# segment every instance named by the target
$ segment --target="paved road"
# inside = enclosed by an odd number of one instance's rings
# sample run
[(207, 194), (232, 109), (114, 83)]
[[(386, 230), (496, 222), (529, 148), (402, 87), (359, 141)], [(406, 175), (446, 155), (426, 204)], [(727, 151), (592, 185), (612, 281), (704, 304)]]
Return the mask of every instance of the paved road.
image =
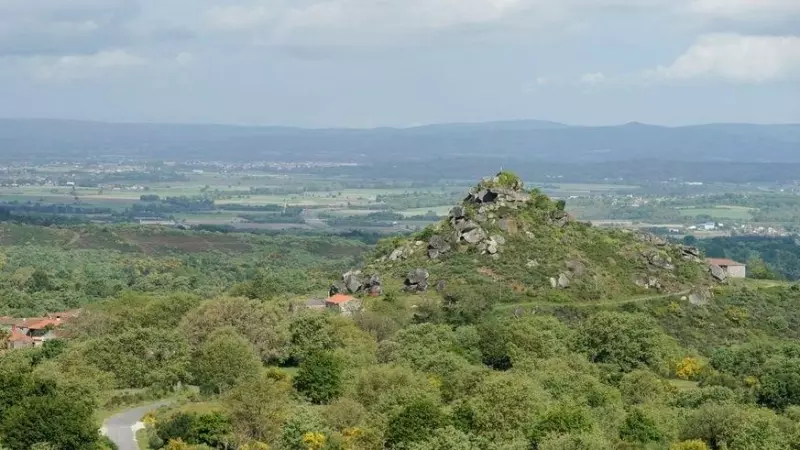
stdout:
[(139, 424), (143, 416), (147, 413), (169, 403), (169, 401), (164, 401), (126, 410), (115, 415), (104, 421), (102, 431), (118, 446), (119, 450), (139, 450), (135, 437), (134, 427)]

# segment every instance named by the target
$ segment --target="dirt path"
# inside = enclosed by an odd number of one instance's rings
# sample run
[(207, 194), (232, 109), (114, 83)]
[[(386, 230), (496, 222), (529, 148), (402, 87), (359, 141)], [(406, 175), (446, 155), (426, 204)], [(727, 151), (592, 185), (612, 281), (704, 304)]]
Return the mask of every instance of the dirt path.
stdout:
[(635, 297), (614, 300), (596, 301), (591, 301), (567, 303), (539, 302), (520, 303), (505, 305), (501, 305), (496, 308), (499, 310), (512, 310), (518, 308), (545, 307), (572, 307), (615, 306), (627, 304), (654, 301), (674, 297), (681, 297), (689, 294), (691, 290), (679, 291), (681, 292)]
[(81, 236), (79, 232), (75, 232), (73, 237), (71, 239), (66, 245), (68, 247), (70, 247), (75, 244), (79, 240)]

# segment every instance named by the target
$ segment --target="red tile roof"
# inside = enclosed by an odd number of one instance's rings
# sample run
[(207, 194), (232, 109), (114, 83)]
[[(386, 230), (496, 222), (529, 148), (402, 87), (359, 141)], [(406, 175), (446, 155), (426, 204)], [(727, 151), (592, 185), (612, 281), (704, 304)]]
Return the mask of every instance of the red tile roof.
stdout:
[(746, 264), (739, 263), (735, 261), (730, 259), (718, 258), (710, 258), (706, 260), (711, 264), (713, 264), (721, 267), (726, 266), (743, 266)]
[(335, 294), (327, 299), (326, 302), (327, 303), (339, 305), (347, 303), (352, 300), (354, 300), (354, 297), (348, 295), (340, 294)]
[(44, 329), (49, 326), (53, 326), (53, 327), (61, 325), (63, 322), (59, 320), (55, 319), (42, 319), (30, 322), (26, 325), (28, 329), (35, 330), (40, 330)]
[(7, 340), (7, 341), (12, 342), (33, 342), (34, 340), (30, 337), (26, 335), (15, 330), (13, 330)]

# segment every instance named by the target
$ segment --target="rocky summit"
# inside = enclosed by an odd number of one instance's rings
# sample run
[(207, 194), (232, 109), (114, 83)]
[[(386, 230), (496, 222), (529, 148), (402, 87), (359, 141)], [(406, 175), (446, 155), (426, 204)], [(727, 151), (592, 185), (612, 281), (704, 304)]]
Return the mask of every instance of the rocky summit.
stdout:
[(484, 179), (469, 191), (461, 203), (453, 207), (446, 219), (414, 235), (390, 239), (381, 243), (371, 261), (355, 277), (351, 271), (343, 277), (341, 286), (350, 293), (375, 292), (374, 281), (382, 279), (384, 287), (412, 293), (426, 292), (430, 288), (447, 296), (463, 292), (484, 295), (489, 302), (525, 303), (542, 301), (562, 303), (600, 301), (651, 295), (679, 295), (696, 301), (706, 301), (714, 283), (724, 281), (704, 260), (696, 248), (672, 244), (657, 236), (639, 231), (615, 229), (600, 229), (576, 220), (565, 211), (565, 202), (553, 200), (535, 189), (528, 190), (517, 176), (508, 172), (501, 172), (495, 177)]

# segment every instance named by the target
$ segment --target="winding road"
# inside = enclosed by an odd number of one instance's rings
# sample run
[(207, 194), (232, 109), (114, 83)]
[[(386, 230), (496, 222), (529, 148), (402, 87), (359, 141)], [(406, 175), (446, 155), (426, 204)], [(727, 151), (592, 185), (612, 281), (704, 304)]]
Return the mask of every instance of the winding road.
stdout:
[(105, 420), (100, 431), (107, 436), (118, 446), (119, 450), (139, 450), (135, 435), (136, 431), (142, 427), (141, 419), (145, 414), (170, 403), (170, 401), (162, 401), (143, 406), (126, 410), (112, 416)]

